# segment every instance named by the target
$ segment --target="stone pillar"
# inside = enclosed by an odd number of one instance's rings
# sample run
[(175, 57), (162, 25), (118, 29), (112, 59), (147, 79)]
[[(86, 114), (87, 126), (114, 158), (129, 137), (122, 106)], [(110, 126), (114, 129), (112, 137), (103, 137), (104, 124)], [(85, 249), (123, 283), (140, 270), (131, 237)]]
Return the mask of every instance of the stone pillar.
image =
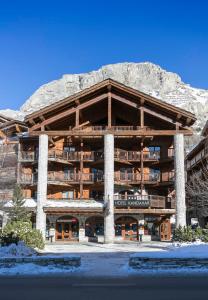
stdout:
[(38, 168), (38, 176), (37, 197), (37, 204), (36, 225), (36, 229), (39, 229), (42, 233), (44, 239), (45, 239), (46, 229), (46, 215), (44, 211), (43, 210), (44, 203), (46, 202), (47, 196), (47, 185), (48, 165), (48, 135), (44, 134), (43, 134), (39, 136), (39, 147)]
[(8, 214), (6, 212), (2, 211), (0, 211), (0, 218), (2, 222), (2, 229), (5, 227), (9, 219)]
[(86, 217), (84, 216), (79, 216), (78, 221), (79, 219), (79, 242), (86, 242), (88, 241), (88, 237), (85, 236), (85, 227)]
[(174, 141), (175, 161), (175, 183), (176, 203), (176, 227), (182, 226), (186, 226), (186, 213), (185, 192), (185, 178), (184, 157), (184, 138), (183, 134), (179, 133), (174, 136)]
[(114, 241), (115, 234), (114, 223), (114, 135), (112, 134), (106, 134), (104, 137), (104, 201), (106, 209), (105, 208), (104, 223), (104, 242), (107, 243), (113, 243)]

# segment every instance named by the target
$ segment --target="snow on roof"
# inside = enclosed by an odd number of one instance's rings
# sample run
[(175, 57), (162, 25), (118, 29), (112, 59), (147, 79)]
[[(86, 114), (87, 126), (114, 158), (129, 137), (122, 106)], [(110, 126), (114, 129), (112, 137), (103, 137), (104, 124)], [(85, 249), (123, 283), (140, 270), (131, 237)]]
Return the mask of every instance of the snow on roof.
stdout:
[(44, 206), (46, 208), (50, 208), (48, 207), (55, 208), (74, 208), (103, 208), (103, 203), (95, 201), (96, 200), (47, 200)]
[[(58, 200), (46, 200), (45, 204), (44, 205), (45, 208), (103, 208), (103, 203), (95, 201), (96, 200), (60, 200), (56, 199)], [(28, 199), (24, 199), (25, 201), (25, 202), (24, 206), (28, 208), (35, 208), (37, 205), (37, 201), (32, 198)], [(12, 201), (8, 201), (3, 207), (10, 208), (14, 205), (12, 205)]]
[[(34, 208), (38, 205), (37, 204), (35, 200), (31, 198), (24, 199), (25, 203), (24, 202), (24, 207), (30, 208)], [(14, 205), (12, 205), (12, 201), (11, 200), (7, 202), (4, 206), (6, 208), (10, 208)]]

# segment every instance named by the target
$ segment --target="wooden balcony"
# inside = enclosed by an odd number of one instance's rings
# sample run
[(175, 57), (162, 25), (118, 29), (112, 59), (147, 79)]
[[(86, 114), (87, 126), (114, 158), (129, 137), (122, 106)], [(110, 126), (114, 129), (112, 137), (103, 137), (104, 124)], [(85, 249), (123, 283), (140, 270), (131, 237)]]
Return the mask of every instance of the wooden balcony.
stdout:
[(144, 129), (148, 130), (152, 128), (146, 126), (142, 128), (143, 127), (137, 126), (125, 126), (127, 125), (121, 126), (112, 126), (109, 128), (110, 127), (103, 125), (99, 125), (93, 126), (85, 125), (87, 126), (75, 127), (71, 127), (70, 126), (69, 131), (77, 132), (81, 132), (85, 133), (88, 132), (97, 133), (102, 132), (112, 131), (116, 133), (117, 132), (127, 132), (139, 130)]
[(38, 153), (37, 153), (33, 151), (20, 151), (18, 155), (18, 160), (21, 162), (33, 162), (37, 160), (38, 160)]
[[(129, 184), (127, 185), (139, 184), (142, 182), (146, 184), (169, 183), (174, 181), (174, 172), (168, 172), (160, 174), (161, 173), (146, 173), (142, 175), (141, 173), (135, 173), (121, 172), (119, 171), (114, 173), (115, 184)], [(104, 181), (104, 175), (102, 172), (92, 173), (75, 173), (59, 171), (48, 171), (48, 184), (54, 183), (64, 185), (69, 184), (73, 184), (86, 183), (84, 184), (103, 183)], [(26, 174), (22, 173), (20, 176), (20, 183), (25, 185), (30, 184), (36, 184), (38, 179), (38, 173), (30, 174)]]
[(142, 195), (144, 196), (138, 195), (114, 195), (114, 204), (116, 208), (144, 208), (173, 209), (175, 208), (175, 199), (163, 196), (155, 195)]
[(142, 180), (145, 183), (152, 183), (152, 184), (156, 183), (160, 181), (160, 174), (158, 173), (147, 173), (143, 174), (139, 173), (117, 172), (115, 172), (115, 177), (114, 175), (115, 183), (120, 184), (118, 183), (135, 184), (141, 183)]
[[(147, 195), (143, 196), (139, 195), (114, 195), (114, 207), (117, 209), (137, 209), (141, 208), (156, 209), (175, 209), (175, 199), (173, 198), (157, 195)], [(98, 199), (90, 198), (86, 199), (74, 198), (60, 198), (56, 199), (48, 197), (48, 200), (61, 201), (81, 201), (79, 200), (86, 201), (96, 201), (97, 203), (101, 203), (105, 204), (103, 198)]]
[(76, 151), (70, 152), (59, 150), (49, 150), (49, 158), (51, 158), (59, 160), (63, 160), (71, 162), (76, 162), (81, 160), (81, 155), (83, 160), (84, 161), (94, 161), (94, 151), (82, 151), (84, 152)]
[(38, 173), (29, 174), (23, 173), (21, 173), (20, 176), (19, 180), (20, 184), (25, 185), (33, 185), (37, 184), (38, 178)]
[(166, 183), (170, 182), (174, 182), (175, 178), (175, 172), (173, 171), (169, 171), (171, 172), (163, 172), (161, 175), (161, 182)]
[(6, 200), (11, 200), (13, 196), (13, 191), (11, 190), (7, 190), (9, 191), (0, 191), (0, 202), (2, 203), (8, 201)]
[[(98, 151), (77, 151), (69, 152), (61, 150), (55, 149), (49, 149), (48, 154), (48, 161), (54, 161), (66, 163), (75, 162), (80, 162), (82, 155), (82, 160), (86, 162), (91, 162), (104, 160), (104, 150)], [(114, 157), (115, 161), (124, 162), (128, 163), (141, 161), (141, 151), (129, 151), (121, 149), (116, 148), (114, 152)], [(19, 154), (19, 162), (33, 162), (38, 160), (38, 152), (30, 151), (20, 151)], [(143, 150), (143, 161), (145, 162), (149, 161), (150, 162), (155, 162), (161, 159), (160, 155), (160, 151)], [(168, 148), (168, 158), (172, 157), (174, 153), (172, 148)]]
[(71, 183), (76, 184), (80, 184), (78, 183), (82, 182), (86, 184), (90, 184), (94, 183), (94, 174), (92, 173), (68, 173), (52, 171), (49, 171), (48, 174), (48, 183), (56, 183), (54, 182), (70, 184)]

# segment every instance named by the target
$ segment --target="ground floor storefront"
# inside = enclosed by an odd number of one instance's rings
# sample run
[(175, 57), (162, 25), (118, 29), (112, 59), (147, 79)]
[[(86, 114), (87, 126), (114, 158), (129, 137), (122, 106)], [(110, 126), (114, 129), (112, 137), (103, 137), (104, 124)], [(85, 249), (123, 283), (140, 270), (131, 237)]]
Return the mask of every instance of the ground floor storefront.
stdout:
[[(52, 236), (53, 241), (79, 241), (81, 242), (86, 241), (104, 242), (104, 218), (103, 214), (92, 215), (88, 214), (64, 213), (62, 214), (46, 214), (47, 223), (46, 228), (46, 236), (49, 240)], [(142, 231), (142, 241), (160, 241), (169, 241), (171, 238), (171, 233), (174, 227), (173, 216), (169, 215), (164, 216), (139, 214), (127, 215), (123, 215), (115, 214), (114, 220), (115, 240), (122, 240), (137, 241), (141, 236), (141, 229)]]

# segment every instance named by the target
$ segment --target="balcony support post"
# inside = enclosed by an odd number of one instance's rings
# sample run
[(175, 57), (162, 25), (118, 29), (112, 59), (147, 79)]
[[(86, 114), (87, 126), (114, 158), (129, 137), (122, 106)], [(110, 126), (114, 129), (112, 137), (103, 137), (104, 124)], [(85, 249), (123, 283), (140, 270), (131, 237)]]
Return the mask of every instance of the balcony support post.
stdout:
[(143, 195), (144, 183), (144, 164), (143, 160), (144, 162), (143, 148), (144, 142), (143, 144), (143, 139), (141, 140), (140, 149), (140, 161), (141, 165), (140, 166), (141, 170), (140, 168), (141, 176), (141, 195)]
[(111, 128), (112, 124), (112, 105), (111, 90), (111, 86), (108, 86), (108, 128)]
[(80, 199), (84, 198), (83, 197), (83, 142), (81, 139), (80, 150), (81, 150), (80, 153)]
[(44, 134), (43, 134), (39, 136), (39, 148), (38, 169), (38, 175), (37, 196), (37, 202), (36, 223), (36, 229), (40, 230), (43, 236), (43, 239), (45, 239), (46, 227), (46, 215), (43, 209), (45, 203), (47, 198), (47, 185), (48, 165), (48, 135)]
[(186, 226), (186, 214), (185, 193), (185, 181), (184, 160), (184, 135), (180, 133), (177, 133), (174, 137), (175, 158), (174, 162), (175, 164), (175, 183), (176, 203), (176, 227), (182, 226)]
[(114, 225), (114, 135), (112, 134), (106, 134), (104, 137), (104, 200), (105, 204), (104, 225), (104, 242), (107, 243), (113, 243), (114, 241), (115, 234)]

